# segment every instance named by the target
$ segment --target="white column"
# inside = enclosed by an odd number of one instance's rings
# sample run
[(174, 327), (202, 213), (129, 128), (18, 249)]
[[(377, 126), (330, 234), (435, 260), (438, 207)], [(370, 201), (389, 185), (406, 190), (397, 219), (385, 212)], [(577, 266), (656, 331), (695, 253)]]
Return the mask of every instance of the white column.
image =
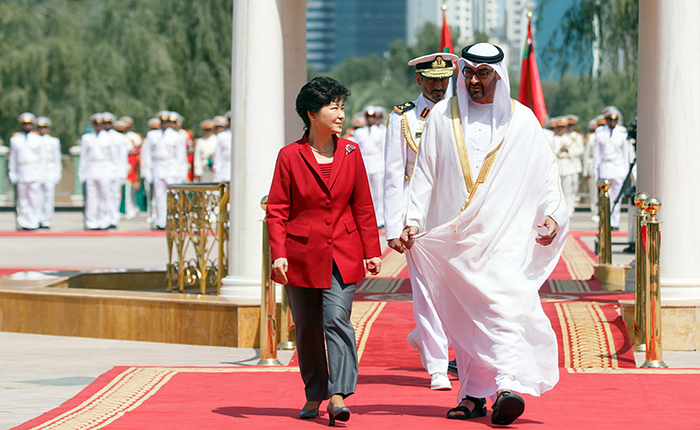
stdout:
[[(221, 295), (258, 302), (261, 297), (262, 223), (265, 215), (259, 203), (263, 197), (268, 194), (277, 153), (286, 142), (285, 127), (289, 103), (285, 92), (286, 46), (289, 42), (295, 50), (300, 36), (305, 42), (305, 2), (301, 0), (233, 0), (232, 91), (232, 160), (229, 244), (229, 274), (222, 282)], [(283, 28), (288, 28), (290, 22), (295, 23), (297, 27), (283, 34)], [(304, 67), (305, 76), (305, 44), (302, 44)]]
[(662, 205), (659, 215), (661, 222), (661, 259), (660, 263), (662, 300), (700, 300), (700, 208), (694, 195), (700, 188), (700, 149), (693, 126), (700, 115), (700, 82), (697, 78), (697, 72), (700, 68), (700, 57), (692, 49), (700, 38), (700, 27), (696, 22), (700, 12), (700, 3), (696, 0), (640, 0), (639, 46), (638, 147), (638, 190), (660, 198)]

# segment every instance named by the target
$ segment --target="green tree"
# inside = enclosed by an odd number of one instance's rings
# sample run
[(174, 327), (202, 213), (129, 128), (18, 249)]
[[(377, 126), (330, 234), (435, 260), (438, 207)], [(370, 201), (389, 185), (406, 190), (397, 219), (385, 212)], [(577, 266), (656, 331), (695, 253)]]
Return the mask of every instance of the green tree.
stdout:
[(135, 118), (135, 129), (144, 132), (146, 120), (160, 109), (176, 110), (187, 118), (186, 126), (193, 129), (202, 120), (224, 112), (230, 108), (232, 9), (232, 0), (81, 0), (6, 0), (0, 3), (0, 88), (0, 132), (5, 139), (17, 128), (16, 116), (25, 110), (49, 117), (54, 121), (54, 134), (61, 138), (64, 149), (73, 145), (88, 125), (87, 117), (94, 112), (111, 111), (119, 116), (128, 115)]

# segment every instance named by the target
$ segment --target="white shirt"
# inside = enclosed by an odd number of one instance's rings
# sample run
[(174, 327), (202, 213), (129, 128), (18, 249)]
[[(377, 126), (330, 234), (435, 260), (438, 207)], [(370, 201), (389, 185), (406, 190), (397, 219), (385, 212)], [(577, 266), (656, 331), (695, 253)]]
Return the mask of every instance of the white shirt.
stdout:
[[(384, 210), (384, 220), (385, 232), (387, 240), (398, 238), (404, 226), (405, 215), (408, 198), (409, 179), (413, 173), (416, 155), (414, 148), (419, 148), (425, 121), (434, 103), (425, 98), (422, 94), (412, 103), (416, 106), (400, 115), (395, 109), (390, 115), (386, 133), (385, 143)], [(411, 145), (407, 140), (402, 127), (402, 121), (406, 121), (407, 128), (406, 132), (412, 140)]]

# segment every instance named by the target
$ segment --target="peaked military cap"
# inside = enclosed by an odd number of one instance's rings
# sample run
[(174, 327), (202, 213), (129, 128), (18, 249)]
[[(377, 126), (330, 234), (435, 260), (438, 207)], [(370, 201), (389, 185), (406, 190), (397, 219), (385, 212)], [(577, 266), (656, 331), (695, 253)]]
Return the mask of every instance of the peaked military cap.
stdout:
[(455, 54), (439, 52), (415, 58), (408, 62), (408, 66), (415, 66), (416, 72), (425, 77), (430, 78), (437, 78), (439, 79), (451, 77), (454, 73), (454, 62), (456, 62), (458, 58)]

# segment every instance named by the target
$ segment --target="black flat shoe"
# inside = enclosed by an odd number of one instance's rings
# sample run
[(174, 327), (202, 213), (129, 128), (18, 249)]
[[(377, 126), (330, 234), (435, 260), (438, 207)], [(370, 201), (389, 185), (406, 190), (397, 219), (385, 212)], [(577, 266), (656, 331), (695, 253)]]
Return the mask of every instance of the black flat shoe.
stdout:
[(319, 416), (319, 407), (317, 406), (316, 408), (312, 409), (302, 409), (299, 414), (301, 419), (313, 419)]
[(509, 425), (524, 412), (525, 403), (522, 397), (509, 391), (503, 391), (498, 396), (492, 407), (493, 411), (491, 418), (492, 424), (503, 425)]
[[(465, 399), (472, 401), (475, 405), (473, 410), (470, 410), (465, 406), (458, 405), (457, 407), (450, 409), (447, 413), (447, 419), (453, 419), (464, 420), (486, 416), (487, 412), (485, 405), (485, 398), (476, 398), (469, 396), (465, 396)], [(457, 412), (463, 413), (460, 415), (454, 414)]]
[(327, 408), (327, 411), (329, 415), (329, 426), (335, 426), (335, 420), (342, 421), (348, 421), (350, 417), (351, 413), (348, 407), (333, 407), (330, 403)]

